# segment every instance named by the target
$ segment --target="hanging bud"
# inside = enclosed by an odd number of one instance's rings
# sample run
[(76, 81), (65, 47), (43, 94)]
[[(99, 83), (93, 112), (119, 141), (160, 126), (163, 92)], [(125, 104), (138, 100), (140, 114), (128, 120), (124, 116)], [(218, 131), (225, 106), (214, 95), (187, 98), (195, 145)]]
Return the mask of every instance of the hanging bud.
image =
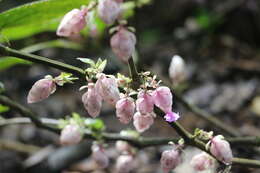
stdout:
[(99, 17), (107, 24), (113, 24), (115, 21), (119, 16), (121, 12), (121, 6), (120, 8), (121, 3), (120, 3), (115, 0), (99, 0), (98, 6), (97, 9)]
[(196, 155), (192, 158), (192, 159), (190, 163), (191, 165), (194, 169), (194, 170), (199, 171), (203, 171), (214, 167), (214, 161), (212, 157), (206, 153), (204, 152), (201, 153)]
[(154, 106), (154, 102), (152, 97), (148, 92), (140, 91), (138, 94), (138, 99), (136, 101), (136, 107), (137, 111), (141, 113), (142, 114), (150, 113), (153, 112)]
[(105, 152), (103, 147), (99, 145), (93, 145), (92, 148), (92, 157), (97, 164), (100, 168), (106, 168), (109, 164), (109, 159)]
[(180, 164), (181, 160), (180, 154), (178, 150), (176, 149), (170, 149), (172, 150), (167, 150), (162, 153), (160, 161), (162, 169), (163, 169), (164, 173), (167, 173), (174, 169)]
[(232, 156), (232, 151), (230, 147), (230, 144), (226, 141), (222, 135), (217, 135), (211, 139), (211, 143), (210, 150), (211, 154), (215, 156), (218, 160), (223, 162), (227, 164), (231, 164), (232, 162), (233, 154)]
[(119, 119), (120, 122), (126, 124), (128, 124), (131, 120), (132, 119), (134, 114), (135, 108), (134, 100), (130, 97), (126, 97), (128, 98), (123, 98), (119, 100), (116, 104), (116, 114)]
[(132, 155), (122, 155), (118, 157), (116, 163), (116, 172), (119, 173), (128, 173), (133, 170), (135, 166), (134, 161), (134, 159)]
[(135, 50), (136, 38), (134, 34), (123, 27), (120, 27), (118, 31), (111, 37), (110, 44), (113, 51), (119, 59), (120, 59), (124, 62), (127, 62), (134, 52)]
[(153, 90), (153, 94), (152, 94), (155, 105), (158, 107), (167, 114), (169, 112), (171, 112), (172, 108), (172, 94), (169, 88), (164, 86), (160, 86), (162, 87), (158, 87), (154, 92)]
[(95, 118), (96, 117), (100, 114), (101, 109), (102, 105), (102, 98), (99, 93), (98, 93), (96, 88), (94, 84), (93, 83), (89, 83), (88, 86), (88, 90), (82, 97), (82, 101), (86, 110), (87, 110), (91, 117)]
[(63, 18), (56, 32), (58, 36), (60, 36), (69, 37), (79, 33), (84, 27), (85, 27), (86, 23), (85, 17), (87, 13), (87, 8), (83, 8), (82, 10), (76, 9), (74, 9), (67, 13)]
[(30, 103), (35, 103), (43, 100), (47, 98), (52, 94), (54, 93), (56, 89), (56, 85), (52, 78), (47, 78), (39, 80), (32, 86), (32, 87), (29, 92), (28, 96), (27, 97), (27, 102)]
[(169, 75), (171, 79), (174, 84), (177, 84), (184, 81), (187, 77), (186, 69), (186, 65), (182, 57), (181, 57), (177, 55), (174, 55), (172, 59), (170, 64), (169, 71)]
[(60, 143), (63, 145), (72, 145), (77, 144), (81, 141), (83, 136), (80, 130), (80, 127), (78, 125), (74, 124), (71, 124), (67, 125), (62, 129), (60, 137)]
[(150, 128), (150, 127), (154, 122), (154, 118), (152, 114), (152, 113), (141, 114), (140, 112), (136, 112), (134, 115), (134, 123), (133, 121), (134, 127), (135, 127), (137, 131), (141, 133)]
[(116, 79), (113, 77), (107, 78), (104, 74), (100, 74), (96, 83), (96, 86), (97, 90), (105, 101), (110, 104), (114, 106), (120, 98), (120, 95)]
[(131, 153), (132, 149), (131, 144), (130, 146), (127, 142), (123, 141), (119, 141), (121, 140), (117, 141), (115, 145), (116, 145), (116, 149), (120, 152), (122, 153), (126, 152), (127, 153)]

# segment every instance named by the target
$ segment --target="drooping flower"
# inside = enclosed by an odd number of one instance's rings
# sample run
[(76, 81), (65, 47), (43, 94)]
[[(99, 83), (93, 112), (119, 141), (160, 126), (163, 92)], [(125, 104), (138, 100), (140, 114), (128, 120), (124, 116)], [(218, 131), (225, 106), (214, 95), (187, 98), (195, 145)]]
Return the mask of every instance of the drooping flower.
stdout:
[(117, 141), (115, 145), (117, 150), (122, 153), (126, 152), (127, 153), (131, 153), (132, 147), (132, 146), (127, 143), (127, 142), (119, 140), (120, 141)]
[(27, 102), (30, 103), (35, 103), (43, 100), (47, 98), (56, 91), (56, 85), (52, 78), (46, 78), (44, 79), (38, 80), (32, 87), (29, 92), (28, 96), (27, 97)]
[(174, 169), (180, 164), (181, 160), (180, 154), (178, 150), (175, 148), (173, 149), (164, 151), (161, 156), (161, 157), (160, 161), (162, 169), (163, 169), (164, 173), (167, 173)]
[(125, 97), (127, 98), (123, 98), (119, 100), (116, 104), (116, 114), (119, 119), (120, 122), (126, 124), (128, 124), (132, 119), (134, 115), (135, 109), (135, 105), (134, 100), (130, 97)]
[(172, 111), (172, 94), (169, 88), (164, 86), (160, 86), (162, 87), (158, 87), (154, 92), (153, 90), (153, 94), (152, 94), (155, 105), (158, 107), (167, 114), (167, 113)]
[(140, 91), (138, 94), (138, 96), (136, 102), (136, 107), (137, 111), (141, 113), (142, 114), (150, 113), (153, 112), (154, 107), (154, 103), (153, 98), (150, 94), (150, 93), (144, 91)]
[(174, 84), (177, 84), (184, 81), (185, 80), (187, 76), (186, 69), (186, 65), (182, 57), (181, 57), (177, 55), (176, 55), (172, 58), (169, 68), (169, 75), (171, 79)]
[(113, 51), (119, 59), (120, 59), (124, 62), (127, 62), (134, 52), (135, 50), (136, 38), (134, 34), (123, 27), (120, 27), (118, 31), (111, 37), (110, 44)]
[(117, 158), (116, 165), (116, 172), (119, 173), (128, 173), (134, 169), (135, 167), (134, 159), (132, 155), (121, 155)]
[(233, 154), (232, 156), (232, 151), (230, 147), (230, 145), (225, 139), (224, 141), (224, 137), (220, 135), (214, 136), (211, 140), (210, 150), (211, 154), (215, 156), (218, 160), (223, 162), (227, 164), (231, 164), (232, 162)]
[(167, 122), (174, 122), (178, 120), (180, 116), (179, 115), (178, 113), (172, 112), (168, 112), (164, 117)]
[(74, 124), (71, 124), (67, 125), (62, 129), (60, 137), (60, 143), (63, 145), (72, 145), (77, 144), (81, 141), (83, 136), (80, 130), (80, 127), (78, 125)]
[(88, 90), (82, 97), (82, 101), (86, 110), (87, 110), (91, 117), (95, 118), (96, 117), (100, 114), (101, 109), (102, 105), (102, 98), (100, 94), (98, 93), (97, 89), (93, 83), (89, 83), (88, 86)]
[(100, 168), (106, 168), (109, 164), (109, 159), (105, 152), (104, 148), (102, 146), (98, 145), (93, 145), (92, 148), (92, 157), (97, 164)]
[(113, 77), (107, 78), (104, 74), (100, 74), (96, 83), (96, 86), (97, 90), (105, 101), (110, 104), (114, 106), (120, 98), (120, 95), (117, 83), (115, 78)]
[(206, 153), (204, 152), (201, 153), (196, 155), (192, 158), (192, 159), (190, 163), (191, 165), (194, 169), (194, 170), (199, 171), (203, 171), (214, 167), (214, 161), (212, 157)]
[(60, 36), (69, 37), (79, 33), (85, 26), (86, 25), (86, 21), (85, 18), (87, 14), (87, 8), (84, 8), (80, 10), (78, 9), (74, 9), (67, 13), (63, 18), (57, 30), (57, 35)]
[(140, 112), (136, 112), (134, 115), (134, 123), (133, 121), (134, 127), (135, 127), (137, 131), (141, 133), (150, 128), (150, 127), (154, 122), (154, 120), (153, 113), (151, 113), (141, 114)]
[(99, 17), (107, 24), (113, 24), (115, 21), (119, 16), (121, 12), (121, 3), (120, 3), (115, 0), (99, 0), (98, 6), (97, 9)]

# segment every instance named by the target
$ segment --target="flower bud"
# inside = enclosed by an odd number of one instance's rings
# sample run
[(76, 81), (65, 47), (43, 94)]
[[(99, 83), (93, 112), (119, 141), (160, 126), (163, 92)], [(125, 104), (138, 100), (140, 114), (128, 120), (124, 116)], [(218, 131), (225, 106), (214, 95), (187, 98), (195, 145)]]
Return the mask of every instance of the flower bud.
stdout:
[(116, 142), (116, 149), (120, 152), (122, 153), (125, 152), (131, 153), (132, 148), (131, 145), (130, 146), (127, 142), (123, 141), (120, 141), (120, 140)]
[(211, 139), (211, 143), (210, 150), (211, 154), (215, 156), (218, 160), (223, 162), (227, 164), (231, 164), (232, 162), (233, 154), (232, 156), (232, 151), (230, 147), (230, 145), (227, 141), (223, 139), (224, 137), (220, 135), (217, 135)]
[(28, 95), (27, 98), (27, 102), (29, 103), (33, 103), (41, 101), (47, 98), (52, 94), (54, 93), (56, 89), (56, 85), (53, 79), (43, 79), (39, 80), (34, 84), (30, 90)]
[(112, 49), (116, 56), (124, 62), (127, 62), (130, 57), (131, 57), (135, 50), (136, 38), (134, 34), (126, 29), (122, 27), (120, 27), (120, 29), (111, 37), (110, 44)]
[(78, 125), (74, 124), (71, 124), (67, 125), (62, 129), (60, 137), (60, 143), (63, 145), (71, 145), (78, 144), (82, 139), (82, 134), (80, 130), (80, 127)]
[(140, 91), (138, 94), (138, 99), (136, 101), (136, 107), (137, 111), (141, 113), (142, 114), (150, 113), (153, 112), (154, 107), (154, 103), (153, 98), (148, 92)]
[(181, 57), (177, 55), (174, 55), (172, 59), (170, 64), (169, 71), (169, 75), (171, 79), (174, 84), (177, 84), (184, 81), (185, 80), (187, 76), (186, 69), (186, 65), (182, 57)]
[(96, 81), (96, 86), (97, 90), (105, 101), (110, 104), (113, 105), (115, 105), (118, 100), (120, 99), (120, 95), (116, 79), (114, 77), (108, 78), (103, 74), (101, 74), (98, 78), (97, 83)]
[(89, 83), (88, 86), (88, 90), (82, 97), (82, 101), (86, 110), (87, 110), (91, 117), (95, 118), (96, 117), (100, 114), (101, 109), (102, 105), (102, 98), (99, 93), (98, 93), (96, 88), (94, 84), (93, 83)]
[(180, 154), (178, 150), (176, 149), (170, 149), (172, 150), (167, 150), (162, 153), (160, 161), (162, 169), (163, 169), (164, 173), (167, 173), (174, 169), (180, 164), (181, 160)]
[(132, 119), (134, 114), (135, 108), (134, 100), (130, 97), (126, 97), (128, 98), (123, 98), (119, 100), (116, 104), (116, 114), (119, 119), (120, 122), (126, 124), (128, 124), (131, 120)]
[(214, 161), (212, 157), (206, 153), (204, 152), (201, 153), (196, 155), (192, 158), (192, 159), (190, 163), (191, 165), (194, 169), (194, 170), (199, 171), (203, 171), (207, 169), (213, 168), (214, 164)]
[(112, 0), (99, 0), (98, 6), (97, 9), (99, 17), (107, 24), (113, 24), (115, 21), (119, 16), (121, 12), (121, 6), (120, 8), (121, 3), (116, 2), (118, 1)]
[(100, 168), (106, 168), (109, 164), (109, 159), (105, 152), (103, 147), (98, 145), (93, 145), (92, 150), (92, 157), (97, 164)]
[(140, 112), (136, 112), (134, 115), (134, 121), (133, 123), (137, 131), (141, 133), (150, 128), (150, 127), (154, 122), (154, 118), (152, 114), (152, 113), (141, 114)]
[(172, 112), (168, 112), (164, 117), (167, 122), (174, 122), (178, 120), (180, 116), (178, 115), (180, 114), (170, 111)]
[(85, 17), (87, 13), (87, 8), (83, 8), (82, 10), (76, 9), (74, 9), (67, 13), (63, 18), (56, 32), (58, 36), (60, 36), (69, 37), (79, 33), (84, 27), (85, 27), (86, 23)]
[(158, 107), (167, 114), (169, 112), (171, 112), (172, 108), (172, 94), (169, 88), (164, 86), (160, 86), (162, 87), (158, 87), (154, 92), (153, 90), (153, 94), (152, 94), (155, 105)]
[(132, 170), (133, 170), (135, 166), (134, 161), (134, 159), (132, 155), (122, 155), (118, 157), (116, 163), (116, 169), (117, 171), (115, 172), (120, 173), (128, 173)]

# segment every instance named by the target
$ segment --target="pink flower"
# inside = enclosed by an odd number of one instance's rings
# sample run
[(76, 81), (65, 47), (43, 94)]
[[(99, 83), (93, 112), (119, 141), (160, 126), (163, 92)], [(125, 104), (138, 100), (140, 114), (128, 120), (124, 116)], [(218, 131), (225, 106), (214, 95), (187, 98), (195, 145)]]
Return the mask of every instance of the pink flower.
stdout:
[(119, 152), (123, 153), (124, 152), (131, 153), (132, 148), (131, 145), (130, 146), (127, 142), (123, 141), (117, 141), (116, 144), (116, 148)]
[(172, 150), (167, 150), (162, 153), (160, 161), (162, 169), (163, 169), (164, 173), (167, 173), (174, 169), (180, 164), (181, 160), (180, 154), (178, 150), (176, 149), (170, 149)]
[(72, 145), (77, 144), (81, 141), (83, 136), (80, 130), (80, 127), (78, 125), (74, 124), (71, 124), (67, 125), (62, 129), (60, 137), (60, 143), (63, 145)]
[(180, 116), (179, 115), (178, 113), (172, 112), (168, 112), (164, 117), (167, 122), (174, 122), (178, 120)]
[(98, 145), (94, 145), (92, 148), (92, 157), (96, 163), (97, 163), (100, 168), (106, 168), (109, 164), (109, 159), (105, 152), (103, 147)]
[(135, 50), (136, 38), (134, 34), (126, 29), (122, 27), (120, 27), (120, 28), (117, 33), (116, 33), (111, 37), (110, 44), (113, 51), (119, 59), (120, 59), (124, 62), (127, 62), (134, 52)]
[(82, 10), (76, 9), (74, 9), (67, 13), (63, 18), (56, 32), (58, 36), (60, 36), (69, 37), (79, 33), (84, 27), (85, 27), (86, 23), (85, 17), (87, 13), (87, 8), (83, 8)]
[(154, 103), (153, 98), (149, 93), (144, 91), (140, 91), (138, 94), (138, 99), (136, 101), (136, 107), (137, 111), (138, 111), (142, 114), (150, 113), (153, 112), (154, 107)]
[(152, 114), (152, 113), (141, 114), (140, 112), (136, 112), (134, 115), (134, 121), (133, 123), (137, 131), (141, 133), (150, 128), (150, 127), (154, 122), (154, 118)]
[(96, 88), (94, 84), (93, 83), (89, 83), (88, 86), (88, 90), (82, 97), (82, 101), (86, 110), (87, 110), (91, 117), (95, 118), (96, 117), (100, 114), (101, 109), (102, 105), (102, 98), (99, 93), (98, 93)]
[(120, 173), (128, 173), (134, 169), (135, 165), (134, 163), (134, 159), (132, 155), (122, 155), (118, 157), (116, 163), (116, 169), (117, 171), (115, 172)]
[(30, 90), (28, 95), (27, 98), (27, 102), (29, 103), (33, 103), (41, 101), (47, 98), (56, 91), (56, 85), (53, 79), (43, 79), (39, 80), (34, 84)]
[(171, 112), (172, 108), (172, 94), (169, 88), (164, 86), (160, 86), (162, 87), (158, 87), (153, 93), (154, 94), (152, 94), (155, 105), (158, 107), (167, 114), (169, 112)]
[(213, 158), (206, 153), (204, 152), (201, 153), (196, 155), (192, 158), (192, 159), (190, 163), (191, 165), (194, 169), (194, 170), (199, 171), (203, 171), (207, 169), (213, 168), (214, 164), (214, 162)]
[(114, 77), (108, 78), (103, 74), (101, 74), (98, 79), (96, 83), (96, 86), (97, 90), (105, 101), (114, 106), (119, 99), (120, 99), (120, 95), (117, 83), (115, 78)]
[(130, 97), (125, 97), (127, 98), (123, 98), (119, 100), (116, 104), (116, 114), (119, 119), (120, 122), (126, 124), (128, 124), (131, 120), (132, 119), (134, 114), (135, 108), (134, 100)]
[(187, 77), (186, 69), (186, 65), (182, 57), (181, 57), (177, 55), (176, 55), (172, 57), (171, 63), (169, 69), (169, 75), (173, 83), (173, 84), (177, 84), (184, 81)]
[(213, 137), (213, 139), (211, 139), (211, 143), (210, 150), (211, 154), (215, 156), (218, 160), (223, 162), (227, 164), (231, 164), (232, 162), (233, 154), (232, 156), (232, 151), (230, 147), (230, 145), (227, 141), (223, 139), (224, 137), (220, 135), (216, 135), (218, 136)]
[(113, 24), (115, 21), (119, 16), (121, 12), (121, 8), (120, 5), (122, 4), (114, 0), (99, 0), (98, 6), (97, 9), (99, 17), (107, 24)]

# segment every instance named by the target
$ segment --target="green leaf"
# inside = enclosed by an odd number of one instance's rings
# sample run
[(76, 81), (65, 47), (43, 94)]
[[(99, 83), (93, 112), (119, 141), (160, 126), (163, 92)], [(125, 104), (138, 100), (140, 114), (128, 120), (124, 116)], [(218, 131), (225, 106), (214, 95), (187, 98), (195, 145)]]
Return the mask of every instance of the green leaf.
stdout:
[(5, 105), (0, 104), (0, 113), (8, 112), (10, 108), (7, 106), (3, 106)]
[(104, 129), (105, 127), (104, 122), (100, 119), (95, 119), (87, 118), (85, 121), (85, 125), (89, 128), (93, 130), (99, 131)]
[(15, 40), (27, 37), (41, 32), (48, 31), (55, 31), (60, 21), (65, 14), (74, 8), (79, 8), (83, 5), (87, 5), (91, 0), (42, 0), (40, 1), (30, 3), (11, 9), (0, 14), (0, 30), (2, 37), (0, 37), (0, 42), (8, 40)]
[(17, 64), (23, 64), (27, 65), (31, 64), (31, 62), (24, 60), (12, 57), (2, 57), (4, 58), (0, 58), (0, 71), (3, 70), (4, 70), (13, 66)]
[(76, 58), (79, 60), (84, 63), (88, 64), (92, 67), (95, 67), (95, 62), (92, 60), (88, 58)]
[(103, 60), (105, 61), (101, 61), (101, 63), (97, 66), (99, 67), (97, 67), (100, 72), (103, 72), (104, 68), (105, 69), (107, 62), (107, 60)]

